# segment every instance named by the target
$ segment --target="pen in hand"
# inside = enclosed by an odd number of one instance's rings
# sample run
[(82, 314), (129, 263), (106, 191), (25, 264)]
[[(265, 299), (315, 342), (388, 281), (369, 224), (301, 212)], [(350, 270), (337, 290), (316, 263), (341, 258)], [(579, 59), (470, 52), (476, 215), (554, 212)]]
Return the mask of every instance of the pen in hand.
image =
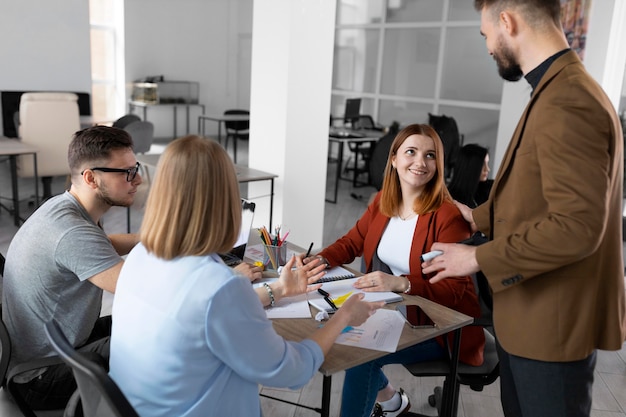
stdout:
[(306, 254), (304, 258), (308, 258), (310, 256), (311, 252), (314, 242), (311, 242), (311, 243)]

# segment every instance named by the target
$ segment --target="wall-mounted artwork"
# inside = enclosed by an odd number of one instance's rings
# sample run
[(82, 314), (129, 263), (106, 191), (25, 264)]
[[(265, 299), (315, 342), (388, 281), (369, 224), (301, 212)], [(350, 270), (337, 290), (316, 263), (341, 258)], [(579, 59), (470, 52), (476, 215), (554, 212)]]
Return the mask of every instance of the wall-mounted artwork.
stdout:
[(577, 52), (581, 60), (584, 60), (584, 54), (588, 24), (590, 6), (592, 0), (561, 0), (561, 18), (563, 29), (569, 44), (572, 49)]

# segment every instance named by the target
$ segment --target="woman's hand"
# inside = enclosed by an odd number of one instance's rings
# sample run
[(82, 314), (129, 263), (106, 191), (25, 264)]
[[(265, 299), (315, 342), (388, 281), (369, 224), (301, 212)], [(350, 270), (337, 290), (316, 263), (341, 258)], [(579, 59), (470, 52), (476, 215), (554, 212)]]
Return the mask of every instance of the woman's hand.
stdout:
[(245, 276), (251, 280), (249, 281), (254, 281), (257, 279), (262, 278), (262, 270), (260, 267), (244, 262), (243, 262), (232, 268), (241, 275)]
[(405, 291), (408, 288), (407, 277), (390, 275), (380, 271), (375, 271), (362, 276), (354, 283), (354, 287), (362, 290), (366, 292), (380, 292), (384, 291), (401, 292)]
[(306, 264), (316, 260), (324, 264), (327, 269), (329, 265), (329, 264), (327, 260), (322, 256), (318, 255), (313, 255), (303, 259), (303, 263)]
[(359, 294), (355, 294), (348, 298), (337, 311), (331, 319), (332, 321), (336, 316), (337, 318), (346, 315), (345, 320), (347, 320), (347, 325), (352, 326), (358, 326), (362, 324), (380, 308), (385, 305), (385, 301), (375, 302), (363, 302), (364, 294), (360, 293)]
[[(325, 264), (315, 261), (304, 264), (302, 258), (302, 254), (291, 258), (282, 269), (279, 279), (270, 285), (275, 295), (278, 298), (293, 296), (317, 290), (322, 284), (313, 285), (324, 275)], [(295, 269), (292, 269), (295, 265)]]

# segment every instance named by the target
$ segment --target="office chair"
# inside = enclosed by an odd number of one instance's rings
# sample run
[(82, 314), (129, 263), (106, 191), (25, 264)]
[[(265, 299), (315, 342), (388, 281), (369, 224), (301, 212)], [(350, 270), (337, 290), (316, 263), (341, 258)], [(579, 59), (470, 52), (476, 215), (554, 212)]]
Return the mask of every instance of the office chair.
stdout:
[[(133, 121), (123, 127), (123, 130), (127, 131), (133, 140), (133, 150), (135, 154), (143, 154), (149, 152), (154, 139), (154, 126), (152, 122), (138, 120), (137, 121)], [(150, 177), (147, 168), (142, 164), (140, 168), (141, 170), (142, 176), (145, 176), (148, 184), (150, 184)]]
[(115, 121), (113, 122), (112, 127), (116, 127), (122, 129), (123, 129), (129, 124), (134, 122), (141, 121), (140, 117), (134, 114), (126, 114)]
[[(348, 148), (352, 155), (348, 159), (344, 168), (344, 171), (353, 171), (353, 186), (356, 187), (370, 185), (371, 178), (370, 177), (369, 163), (371, 158), (372, 151), (376, 142), (375, 140), (368, 142), (348, 142)], [(352, 121), (352, 126), (353, 130), (366, 130), (383, 131), (379, 126), (378, 128), (371, 115), (359, 115), (358, 118)], [(357, 182), (358, 176), (364, 173), (368, 175), (367, 181), (363, 183)], [(352, 158), (354, 158), (354, 162), (351, 164)]]
[(114, 381), (102, 367), (90, 360), (80, 352), (76, 351), (68, 341), (56, 321), (52, 320), (45, 325), (45, 330), (49, 340), (54, 348), (65, 362), (71, 367), (78, 386), (84, 417), (138, 417), (137, 413)]
[[(43, 200), (52, 196), (51, 187), (52, 177), (61, 175), (68, 176), (70, 172), (67, 162), (67, 150), (74, 133), (80, 129), (79, 107), (77, 102), (78, 96), (72, 93), (59, 93), (43, 92), (41, 93), (24, 93), (21, 97), (19, 111), (20, 124), (18, 129), (20, 140), (25, 143), (35, 146), (39, 151), (37, 155), (37, 171), (43, 182)], [(34, 177), (34, 171), (33, 160), (30, 156), (26, 158), (20, 157), (18, 161), (18, 176), (23, 177)]]
[(399, 130), (399, 123), (395, 120), (389, 127), (387, 133), (375, 143), (371, 153), (369, 164), (369, 168), (370, 184), (375, 187), (377, 191), (381, 190), (384, 177), (384, 172), (392, 144)]
[[(229, 140), (231, 137), (233, 140), (233, 145), (234, 155), (233, 159), (236, 164), (237, 162), (237, 143), (239, 139), (244, 140), (249, 140), (249, 120), (242, 121), (225, 121), (226, 136), (224, 149), (227, 149)], [(250, 113), (248, 110), (234, 109), (224, 111), (224, 115), (249, 115)]]
[[(441, 376), (445, 377), (444, 388), (436, 387), (433, 394), (429, 396), (428, 401), (430, 405), (437, 408), (437, 415), (443, 417), (441, 408), (447, 408), (450, 413), (444, 417), (456, 417), (458, 409), (459, 390), (461, 384), (469, 386), (472, 390), (480, 392), (486, 386), (496, 381), (499, 376), (499, 359), (497, 354), (495, 338), (491, 332), (493, 322), (491, 316), (491, 296), (486, 285), (486, 279), (479, 273), (473, 276), (474, 285), (479, 297), (482, 314), (480, 318), (475, 319), (473, 325), (482, 326), (485, 336), (484, 361), (481, 366), (473, 366), (458, 362), (457, 378), (454, 382), (450, 380), (451, 363), (446, 359), (441, 359), (405, 365), (403, 366), (414, 376), (420, 377)], [(485, 280), (484, 284), (479, 284), (480, 280)], [(452, 387), (448, 391), (445, 387)]]
[(428, 125), (434, 128), (442, 140), (444, 148), (444, 176), (447, 181), (451, 177), (457, 155), (462, 145), (463, 137), (459, 132), (457, 124), (454, 118), (444, 115), (434, 115), (429, 113)]
[[(8, 367), (12, 349), (10, 337), (4, 322), (0, 319), (0, 379), (1, 385), (10, 395), (20, 410), (23, 416), (28, 417), (37, 417), (37, 414), (32, 410), (16, 387), (15, 377), (20, 373), (32, 370), (59, 364), (64, 362), (57, 356), (49, 357), (33, 360), (16, 366), (9, 372)], [(54, 415), (61, 415), (62, 410), (56, 410), (59, 412)], [(45, 415), (51, 415), (47, 411)], [(2, 306), (0, 304), (0, 312)]]

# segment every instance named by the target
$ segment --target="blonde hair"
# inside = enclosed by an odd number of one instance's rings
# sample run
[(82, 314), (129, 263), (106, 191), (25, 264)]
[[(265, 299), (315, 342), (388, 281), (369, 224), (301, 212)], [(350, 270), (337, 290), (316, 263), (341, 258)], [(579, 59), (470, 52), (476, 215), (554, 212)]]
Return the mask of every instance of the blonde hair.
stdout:
[(452, 201), (451, 197), (445, 185), (444, 174), (444, 149), (443, 144), (438, 134), (431, 126), (424, 124), (413, 124), (406, 127), (399, 132), (395, 138), (391, 146), (384, 174), (380, 204), (380, 212), (387, 216), (392, 217), (398, 215), (401, 202), (402, 202), (402, 193), (400, 185), (400, 181), (397, 170), (392, 166), (392, 157), (395, 156), (399, 148), (408, 137), (414, 135), (419, 135), (430, 137), (433, 141), (435, 149), (437, 172), (425, 187), (420, 196), (415, 199), (413, 206), (413, 210), (418, 214), (423, 214), (437, 210), (445, 201)]
[(149, 252), (162, 259), (172, 259), (183, 256), (194, 256), (226, 252), (232, 248), (239, 234), (241, 219), (241, 203), (234, 165), (223, 147), (213, 140), (206, 139), (193, 135), (189, 135), (175, 140), (169, 144), (160, 158), (154, 180), (148, 197), (144, 216), (140, 231), (140, 240)]

